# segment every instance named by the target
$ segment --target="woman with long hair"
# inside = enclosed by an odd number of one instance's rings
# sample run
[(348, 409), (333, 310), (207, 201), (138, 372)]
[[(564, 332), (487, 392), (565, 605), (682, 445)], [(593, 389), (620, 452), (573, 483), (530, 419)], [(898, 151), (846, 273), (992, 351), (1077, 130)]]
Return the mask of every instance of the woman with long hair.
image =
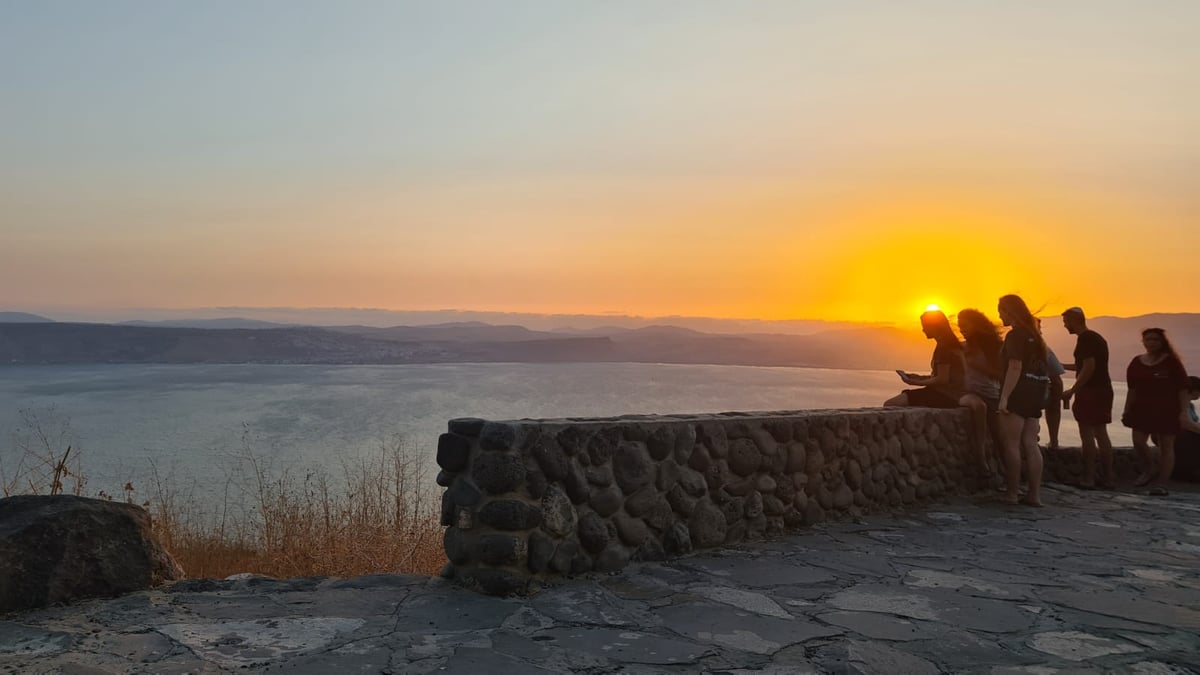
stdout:
[[(1023, 299), (1011, 294), (999, 298), (998, 312), (1003, 324), (1011, 327), (1003, 342), (1002, 352), (1005, 365), (998, 404), (998, 425), (1003, 445), (1006, 485), (1006, 502), (1013, 504), (1022, 503), (1032, 506), (1041, 506), (1040, 493), (1043, 463), (1038, 441), (1041, 414), (1046, 404), (1050, 381), (1047, 375), (1046, 346), (1037, 328), (1036, 321)], [(1026, 495), (1022, 500), (1019, 495), (1022, 461), (1024, 461), (1028, 487)]]
[[(1175, 463), (1174, 444), (1188, 410), (1187, 375), (1181, 361), (1161, 328), (1147, 328), (1142, 333), (1142, 341), (1145, 353), (1134, 358), (1128, 366), (1126, 379), (1128, 392), (1121, 422), (1132, 429), (1133, 441), (1144, 469), (1135, 484), (1140, 487), (1153, 481), (1150, 495), (1168, 495), (1167, 488)], [(1157, 476), (1152, 472), (1153, 464), (1148, 443), (1151, 435), (1155, 435), (1160, 452)]]
[[(959, 405), (968, 408), (971, 412), (977, 452), (977, 463), (981, 473), (990, 474), (986, 449), (986, 442), (990, 428), (994, 430), (994, 425), (989, 425), (989, 413), (996, 413), (1000, 392), (1000, 378), (1003, 372), (1001, 353), (1003, 341), (996, 326), (981, 311), (974, 309), (962, 309), (957, 316), (957, 324), (964, 341), (963, 348), (966, 368), (965, 377), (965, 393), (959, 400)], [(1001, 444), (997, 438), (997, 448)]]
[(904, 383), (919, 387), (906, 390), (885, 402), (884, 406), (911, 406), (945, 408), (957, 408), (964, 390), (965, 364), (962, 347), (945, 314), (937, 309), (924, 312), (920, 317), (922, 328), (926, 338), (935, 340), (936, 345), (931, 362), (931, 374), (926, 376), (897, 371)]

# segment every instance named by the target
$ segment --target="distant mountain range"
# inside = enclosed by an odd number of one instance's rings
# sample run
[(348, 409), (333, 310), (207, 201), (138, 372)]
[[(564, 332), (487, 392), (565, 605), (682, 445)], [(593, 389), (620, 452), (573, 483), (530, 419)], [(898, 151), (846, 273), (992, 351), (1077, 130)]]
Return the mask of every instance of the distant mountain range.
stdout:
[[(467, 362), (630, 362), (909, 370), (927, 373), (932, 344), (916, 331), (869, 325), (828, 324), (826, 329), (804, 335), (769, 333), (721, 334), (670, 325), (653, 325), (637, 328), (602, 326), (580, 329), (536, 330), (520, 325), (498, 325), (476, 321), (410, 326), (299, 326), (235, 317), (110, 324), (55, 322), (39, 315), (0, 311), (0, 364), (199, 363), (387, 364)], [(1097, 317), (1089, 325), (1107, 338), (1112, 352), (1111, 369), (1115, 378), (1123, 379), (1125, 365), (1140, 351), (1140, 329), (1156, 325), (1167, 330), (1185, 363), (1200, 373), (1200, 314), (1155, 314), (1129, 318)], [(1057, 322), (1047, 319), (1044, 329), (1049, 343), (1064, 361), (1070, 361), (1074, 340)]]

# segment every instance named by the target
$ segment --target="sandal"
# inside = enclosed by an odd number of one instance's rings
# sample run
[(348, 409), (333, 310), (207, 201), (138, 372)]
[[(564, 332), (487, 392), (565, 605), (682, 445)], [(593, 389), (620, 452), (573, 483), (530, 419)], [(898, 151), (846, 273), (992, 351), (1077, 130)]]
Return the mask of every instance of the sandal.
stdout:
[(1169, 492), (1164, 486), (1158, 485), (1150, 487), (1148, 495), (1153, 496), (1168, 496)]
[(1134, 482), (1134, 487), (1143, 487), (1149, 484), (1152, 480), (1152, 476), (1147, 473), (1142, 473)]

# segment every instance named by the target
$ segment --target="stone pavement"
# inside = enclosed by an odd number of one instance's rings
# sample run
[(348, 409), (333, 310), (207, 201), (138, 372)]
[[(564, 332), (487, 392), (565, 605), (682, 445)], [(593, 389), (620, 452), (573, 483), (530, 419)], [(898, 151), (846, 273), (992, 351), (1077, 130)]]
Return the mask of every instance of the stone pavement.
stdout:
[(28, 673), (168, 673), (237, 671), (295, 673), (673, 673), (1053, 673), (1057, 672), (1190, 673), (1200, 657), (1200, 494), (1177, 493), (1165, 499), (1047, 486), (1047, 508), (1005, 507), (987, 497), (960, 499), (917, 512), (828, 525), (790, 536), (658, 564), (636, 564), (617, 574), (569, 581), (526, 598), (504, 599), (481, 596), (436, 579), (394, 576), (329, 579), (188, 581), (155, 591), (7, 617), (0, 621), (0, 671)]

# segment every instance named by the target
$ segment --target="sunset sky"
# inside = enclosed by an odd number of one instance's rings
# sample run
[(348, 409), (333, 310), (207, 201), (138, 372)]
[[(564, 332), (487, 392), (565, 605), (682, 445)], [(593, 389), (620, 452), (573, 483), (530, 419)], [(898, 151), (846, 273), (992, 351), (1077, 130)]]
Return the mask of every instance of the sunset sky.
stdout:
[(890, 321), (911, 322), (932, 301), (950, 309), (979, 305), (993, 315), (997, 296), (1016, 291), (1049, 313), (1080, 304), (1096, 315), (1200, 310), (1200, 1), (971, 2), (633, 1), (462, 2), (0, 1), (0, 311), (241, 306), (355, 307)]

